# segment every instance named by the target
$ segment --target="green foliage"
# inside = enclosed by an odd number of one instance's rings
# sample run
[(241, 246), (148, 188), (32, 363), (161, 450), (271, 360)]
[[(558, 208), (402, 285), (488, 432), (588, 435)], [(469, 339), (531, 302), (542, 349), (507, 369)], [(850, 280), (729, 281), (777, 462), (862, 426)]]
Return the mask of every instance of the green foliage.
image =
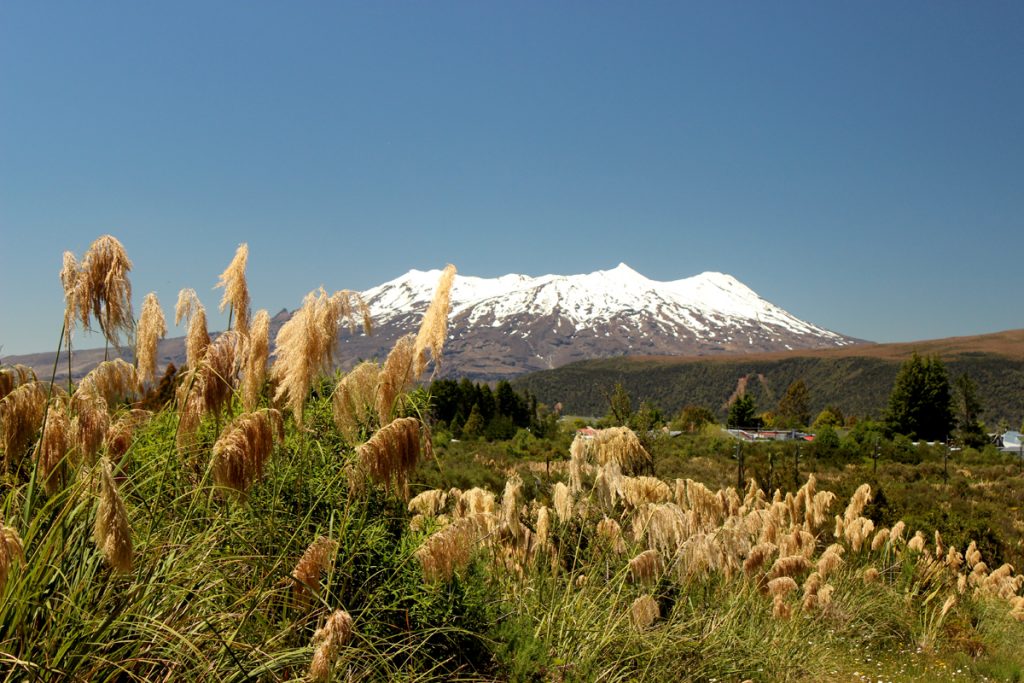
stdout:
[(783, 428), (796, 428), (806, 426), (810, 421), (810, 392), (803, 379), (797, 379), (789, 385), (784, 395), (779, 401), (775, 426)]
[(708, 407), (690, 404), (684, 407), (677, 418), (670, 423), (670, 428), (674, 430), (690, 433), (698, 433), (706, 424), (714, 424), (716, 421), (716, 416)]
[(955, 400), (958, 428), (958, 439), (964, 445), (970, 447), (982, 447), (989, 441), (979, 420), (983, 410), (977, 395), (977, 386), (968, 373), (960, 373), (955, 382)]
[(889, 398), (888, 421), (894, 432), (929, 441), (946, 441), (954, 426), (948, 377), (945, 366), (938, 357), (922, 357), (916, 354), (902, 365), (893, 385)]
[[(764, 382), (751, 382), (747, 388), (758, 404), (775, 406), (777, 399), (792, 382), (802, 378), (810, 393), (810, 412), (814, 416), (830, 405), (846, 416), (877, 418), (884, 414), (890, 392), (901, 363), (887, 358), (850, 356), (832, 357), (789, 356), (776, 360), (751, 360), (740, 357), (723, 357), (719, 359), (658, 359), (622, 357), (578, 362), (516, 378), (511, 384), (519, 391), (528, 390), (540, 400), (551, 405), (561, 401), (568, 413), (586, 415), (603, 415), (609, 407), (600, 389), (619, 382), (635, 400), (650, 400), (666, 414), (674, 414), (687, 404), (712, 406), (724, 418), (728, 399), (736, 389), (738, 378), (753, 375), (764, 376)], [(1024, 411), (1024, 358), (985, 353), (965, 353), (944, 359), (951, 375), (967, 372), (977, 384), (984, 417), (993, 425), (1004, 419), (1011, 425), (1020, 425)]]
[(756, 404), (752, 395), (753, 394), (745, 393), (736, 398), (730, 406), (727, 419), (727, 426), (730, 428), (748, 428), (755, 429), (759, 427), (761, 421), (756, 415)]
[(606, 395), (608, 406), (607, 421), (610, 426), (627, 426), (633, 414), (632, 399), (621, 382), (616, 382), (611, 393)]
[(833, 407), (827, 407), (818, 414), (813, 423), (812, 428), (818, 430), (826, 427), (830, 427), (834, 428), (843, 426), (843, 419), (841, 413), (837, 413)]

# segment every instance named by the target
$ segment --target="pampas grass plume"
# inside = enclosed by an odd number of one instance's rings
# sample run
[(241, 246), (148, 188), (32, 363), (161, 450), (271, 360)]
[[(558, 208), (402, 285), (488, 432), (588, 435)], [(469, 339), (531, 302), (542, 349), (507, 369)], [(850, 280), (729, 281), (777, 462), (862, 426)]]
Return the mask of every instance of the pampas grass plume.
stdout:
[(18, 563), (24, 560), (24, 551), (23, 542), (16, 529), (5, 525), (0, 518), (0, 593), (2, 593), (11, 570)]
[(260, 309), (255, 315), (246, 338), (244, 358), (242, 362), (242, 372), (241, 393), (243, 405), (246, 411), (254, 411), (258, 406), (263, 385), (266, 378), (269, 353), (269, 334), (270, 316), (266, 310)]
[(110, 462), (105, 458), (101, 458), (99, 470), (99, 504), (95, 521), (93, 535), (97, 546), (108, 563), (117, 571), (128, 572), (132, 567), (132, 545), (131, 534), (126, 507), (117, 488), (112, 475)]
[(321, 536), (308, 546), (292, 572), (292, 576), (295, 582), (293, 586), (293, 592), (297, 605), (307, 605), (311, 594), (320, 595), (320, 580), (322, 575), (329, 570), (338, 549), (338, 543), (327, 537)]
[(16, 465), (20, 460), (30, 442), (34, 439), (43, 419), (47, 398), (46, 393), (39, 382), (28, 382), (18, 386), (8, 393), (0, 402), (0, 425), (3, 429), (3, 445), (5, 470), (9, 469), (12, 463)]
[(637, 598), (632, 604), (630, 610), (630, 619), (635, 628), (639, 630), (644, 630), (650, 627), (660, 616), (660, 608), (657, 602), (649, 595), (644, 595)]
[(432, 457), (432, 446), (429, 432), (417, 418), (408, 417), (397, 419), (380, 429), (372, 438), (357, 449), (357, 454), (361, 468), (379, 483), (401, 495), (404, 499), (408, 500), (408, 475), (415, 467), (422, 452), (427, 458)]
[(45, 492), (49, 495), (54, 494), (60, 487), (62, 483), (62, 477), (59, 468), (70, 447), (71, 441), (71, 429), (66, 407), (66, 396), (51, 401), (47, 414), (45, 427), (38, 454), (38, 476), (42, 481)]
[(84, 255), (75, 286), (76, 310), (84, 330), (90, 330), (90, 317), (95, 317), (102, 333), (111, 344), (118, 347), (121, 334), (131, 334), (134, 325), (131, 304), (131, 285), (127, 275), (132, 266), (121, 243), (111, 235), (103, 235), (93, 242)]
[(432, 301), (425, 314), (415, 340), (414, 350), (415, 360), (414, 377), (421, 377), (428, 363), (427, 356), (428, 350), (433, 359), (435, 375), (441, 365), (442, 351), (447, 335), (447, 327), (450, 303), (450, 295), (456, 272), (455, 265), (448, 264), (442, 272)]
[(154, 381), (157, 367), (157, 357), (158, 341), (167, 334), (166, 320), (155, 293), (150, 293), (145, 297), (136, 335), (136, 364), (138, 379), (140, 384)]
[(207, 348), (210, 344), (210, 338), (207, 329), (206, 312), (194, 290), (190, 288), (180, 290), (175, 309), (175, 325), (179, 325), (183, 319), (188, 321), (188, 329), (186, 335), (186, 365), (190, 370), (197, 368), (205, 355)]
[(324, 626), (315, 632), (312, 641), (316, 649), (311, 663), (309, 675), (310, 680), (319, 683), (328, 681), (338, 655), (339, 650), (350, 640), (353, 632), (353, 620), (347, 611), (336, 610), (327, 620)]
[(238, 247), (233, 258), (226, 269), (220, 275), (215, 288), (225, 288), (220, 304), (219, 309), (222, 313), (229, 304), (232, 308), (234, 316), (234, 330), (247, 337), (249, 331), (250, 307), (250, 298), (245, 273), (248, 254), (248, 248), (246, 243), (242, 243)]
[(369, 432), (377, 416), (375, 407), (377, 386), (380, 369), (375, 362), (362, 362), (345, 375), (337, 384), (332, 395), (332, 412), (336, 426), (349, 443), (354, 443), (360, 440), (364, 432)]
[(262, 478), (264, 467), (272, 452), (275, 441), (284, 440), (283, 423), (280, 412), (275, 409), (263, 409), (252, 413), (244, 413), (233, 420), (217, 440), (213, 448), (213, 474), (216, 484), (244, 493), (257, 481)]

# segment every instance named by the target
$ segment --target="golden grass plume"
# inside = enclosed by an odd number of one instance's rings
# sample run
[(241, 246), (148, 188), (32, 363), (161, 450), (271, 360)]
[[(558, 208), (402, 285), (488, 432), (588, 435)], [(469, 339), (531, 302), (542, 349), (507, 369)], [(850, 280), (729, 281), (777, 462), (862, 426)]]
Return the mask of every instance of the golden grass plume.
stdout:
[(377, 387), (380, 369), (376, 363), (367, 361), (359, 364), (340, 379), (334, 390), (332, 397), (332, 410), (335, 423), (339, 430), (349, 443), (355, 443), (371, 431), (377, 418), (377, 413), (375, 408)]
[(354, 621), (347, 611), (337, 610), (330, 615), (323, 627), (318, 629), (314, 634), (312, 644), (316, 648), (311, 662), (309, 676), (310, 680), (316, 683), (321, 683), (329, 680), (340, 649), (350, 640), (354, 629)]
[(246, 243), (241, 243), (238, 247), (234, 256), (228, 266), (220, 275), (215, 288), (225, 288), (220, 304), (219, 309), (222, 313), (227, 306), (231, 306), (234, 319), (232, 328), (244, 336), (248, 336), (250, 320), (250, 299), (245, 272), (248, 254), (248, 247)]
[(32, 381), (20, 384), (6, 395), (0, 402), (0, 424), (3, 430), (4, 467), (7, 471), (12, 464), (16, 465), (20, 463), (26, 449), (36, 436), (43, 420), (47, 397), (41, 383)]
[(76, 389), (76, 393), (97, 395), (103, 398), (108, 409), (122, 401), (137, 397), (139, 384), (138, 375), (134, 366), (121, 359), (117, 359), (101, 362), (83, 378)]
[(300, 606), (308, 606), (311, 596), (320, 594), (320, 584), (321, 576), (329, 571), (337, 552), (339, 546), (338, 542), (324, 536), (320, 536), (312, 543), (306, 549), (293, 570), (291, 575), (294, 580), (292, 586), (295, 603)]
[(155, 380), (157, 365), (157, 356), (158, 342), (167, 334), (166, 320), (155, 293), (150, 293), (145, 297), (138, 325), (136, 337), (136, 365), (139, 383), (144, 384)]
[(61, 466), (72, 444), (72, 432), (66, 406), (66, 396), (55, 398), (51, 400), (38, 453), (38, 478), (42, 481), (45, 492), (49, 495), (54, 494), (61, 486), (64, 480), (61, 470)]
[(246, 411), (253, 411), (258, 407), (263, 386), (267, 373), (267, 366), (269, 355), (269, 334), (270, 316), (266, 310), (260, 309), (254, 316), (245, 341), (242, 365), (241, 394), (243, 406)]
[(11, 366), (0, 368), (0, 401), (4, 398), (17, 387), (23, 384), (37, 381), (36, 375), (32, 368), (19, 364)]
[(421, 377), (428, 363), (427, 352), (429, 351), (434, 363), (435, 375), (442, 363), (442, 351), (447, 335), (448, 318), (450, 305), (450, 295), (456, 272), (455, 265), (449, 264), (442, 271), (433, 299), (425, 314), (415, 340), (415, 360), (414, 377)]
[(94, 541), (108, 563), (117, 571), (126, 572), (131, 570), (133, 562), (133, 554), (131, 532), (126, 507), (113, 479), (110, 462), (105, 458), (101, 458), (99, 468), (99, 502), (93, 532)]
[(376, 432), (371, 439), (357, 448), (357, 454), (361, 468), (375, 480), (408, 500), (408, 475), (414, 469), (422, 453), (425, 458), (433, 457), (432, 444), (429, 430), (416, 418), (408, 417), (395, 419)]
[(216, 484), (244, 493), (257, 481), (262, 478), (264, 467), (273, 450), (274, 442), (283, 440), (283, 422), (280, 412), (275, 409), (262, 409), (255, 412), (241, 414), (230, 423), (215, 443), (213, 449), (213, 474)]
[(139, 409), (132, 409), (121, 414), (110, 426), (107, 430), (105, 440), (107, 448), (107, 455), (113, 463), (118, 463), (133, 443), (134, 435), (137, 429), (153, 417), (150, 411)]
[[(271, 370), (271, 377), (277, 384), (274, 401), (285, 400), (295, 416), (297, 423), (302, 425), (304, 403), (313, 380), (318, 373), (331, 367), (340, 324), (343, 318), (347, 318), (353, 326), (356, 311), (353, 307), (353, 300), (363, 301), (358, 295), (346, 290), (336, 292), (329, 297), (322, 287), (306, 295), (301, 306), (280, 329), (276, 338), (275, 361)], [(364, 318), (364, 326), (370, 321)]]
[(599, 464), (605, 464), (611, 461), (615, 461), (624, 473), (634, 472), (651, 462), (651, 457), (645, 449), (634, 432), (627, 427), (614, 427), (598, 430), (593, 438), (593, 444), (595, 456)]
[(90, 318), (94, 316), (105, 339), (115, 346), (119, 346), (121, 334), (131, 335), (134, 324), (131, 303), (131, 286), (128, 274), (132, 267), (122, 244), (111, 235), (103, 235), (94, 241), (84, 255), (75, 284), (75, 310), (85, 330), (91, 330)]
[(75, 445), (78, 453), (78, 457), (91, 465), (95, 460), (96, 456), (103, 444), (110, 425), (110, 419), (107, 402), (102, 396), (94, 391), (83, 390), (81, 384), (71, 399), (71, 404), (74, 415), (71, 425)]
[(380, 423), (385, 424), (398, 412), (400, 399), (411, 389), (415, 379), (414, 373), (416, 360), (415, 337), (410, 334), (398, 339), (388, 355), (378, 375), (375, 405)]
[(24, 560), (24, 549), (23, 542), (17, 530), (4, 524), (0, 518), (0, 593), (2, 593), (10, 573), (14, 566)]
[(207, 328), (206, 312), (195, 291), (189, 287), (180, 290), (175, 308), (175, 325), (179, 325), (184, 318), (189, 323), (186, 335), (186, 367), (194, 370), (202, 360), (210, 343), (210, 338)]
[(644, 630), (650, 627), (660, 616), (660, 608), (657, 602), (649, 595), (642, 595), (633, 602), (630, 609), (630, 620), (634, 627), (639, 630)]
[(422, 492), (411, 499), (408, 504), (408, 511), (430, 517), (435, 517), (443, 512), (448, 502), (448, 493), (439, 489), (431, 489)]
[(472, 558), (473, 552), (490, 525), (489, 515), (485, 513), (472, 513), (455, 520), (449, 525), (429, 536), (414, 554), (421, 564), (425, 581), (430, 582), (450, 579), (454, 573), (466, 567)]
[(628, 567), (631, 580), (637, 583), (649, 583), (657, 580), (658, 576), (664, 572), (665, 567), (660, 553), (656, 550), (646, 550), (629, 560)]

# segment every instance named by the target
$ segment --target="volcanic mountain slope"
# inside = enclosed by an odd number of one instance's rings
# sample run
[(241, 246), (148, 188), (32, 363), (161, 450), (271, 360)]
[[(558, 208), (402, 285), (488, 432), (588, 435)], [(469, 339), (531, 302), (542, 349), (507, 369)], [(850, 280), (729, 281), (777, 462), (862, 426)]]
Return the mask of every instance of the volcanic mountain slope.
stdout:
[[(452, 288), (449, 333), (441, 374), (492, 380), (560, 366), (579, 360), (628, 355), (723, 355), (759, 352), (843, 347), (858, 341), (802, 321), (765, 300), (730, 275), (711, 272), (671, 282), (653, 281), (622, 264), (611, 270), (569, 276), (549, 275), (534, 277), (513, 274), (491, 279), (458, 275)], [(434, 294), (441, 271), (412, 271), (362, 293), (375, 322), (372, 336), (342, 331), (337, 359), (345, 368), (362, 359), (384, 358), (399, 336), (416, 330)], [(160, 365), (171, 361), (180, 366), (185, 358), (181, 337), (160, 342)], [(76, 351), (74, 376), (80, 376), (102, 359), (103, 351)], [(52, 370), (53, 353), (5, 359), (7, 363), (24, 362), (47, 374)], [(291, 314), (282, 310), (271, 321), (271, 338)], [(58, 365), (58, 376), (66, 375), (66, 366)]]
[[(531, 277), (513, 274), (491, 279), (458, 275), (452, 288), (449, 340), (445, 348), (443, 374), (488, 380), (556, 367), (578, 360), (625, 355), (710, 355), (845, 346), (858, 341), (802, 321), (765, 300), (730, 275), (710, 272), (671, 282), (652, 281), (623, 264), (613, 269), (574, 276), (550, 275)], [(416, 328), (432, 296), (441, 271), (413, 271), (363, 293), (377, 326), (373, 337), (343, 336), (341, 357), (349, 364), (358, 358), (382, 357), (397, 336)]]

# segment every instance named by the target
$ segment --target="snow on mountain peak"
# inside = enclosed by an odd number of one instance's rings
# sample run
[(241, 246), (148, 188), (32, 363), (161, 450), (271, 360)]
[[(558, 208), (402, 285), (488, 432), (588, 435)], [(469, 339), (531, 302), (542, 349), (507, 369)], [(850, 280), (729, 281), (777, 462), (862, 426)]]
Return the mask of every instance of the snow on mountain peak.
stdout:
[[(682, 328), (693, 334), (716, 339), (721, 329), (758, 328), (768, 337), (771, 329), (823, 338), (834, 343), (843, 343), (843, 337), (803, 321), (765, 300), (731, 275), (718, 272), (706, 272), (687, 278), (666, 282), (650, 280), (623, 262), (611, 269), (576, 275), (545, 275), (536, 277), (514, 274), (491, 278), (457, 275), (451, 293), (452, 319), (465, 318), (465, 324), (499, 327), (514, 318), (540, 319), (555, 316), (568, 321), (577, 331), (618, 320), (630, 327), (652, 325), (676, 336)], [(423, 311), (431, 301), (441, 270), (411, 270), (406, 274), (363, 293), (376, 320), (385, 320)]]

